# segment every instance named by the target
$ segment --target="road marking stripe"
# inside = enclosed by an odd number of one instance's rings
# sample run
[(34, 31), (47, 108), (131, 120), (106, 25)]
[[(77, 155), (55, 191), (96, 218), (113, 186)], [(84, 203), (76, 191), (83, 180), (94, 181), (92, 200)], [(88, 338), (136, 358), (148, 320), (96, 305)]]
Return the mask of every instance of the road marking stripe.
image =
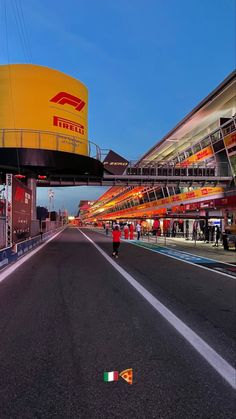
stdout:
[(212, 348), (188, 326), (184, 323), (156, 298), (148, 291), (132, 276), (120, 266), (97, 245), (94, 241), (78, 228), (81, 233), (87, 240), (91, 242), (94, 246), (113, 267), (136, 289), (176, 330), (177, 330), (212, 367), (236, 390), (236, 370), (226, 361)]
[[(207, 256), (206, 257), (192, 253), (189, 252), (184, 250), (177, 249), (173, 251), (182, 253), (194, 257), (194, 256), (197, 257), (208, 260), (212, 261), (216, 263), (220, 263), (225, 264), (228, 266), (229, 265), (234, 267), (233, 263), (221, 261), (211, 258)], [(168, 246), (173, 246), (170, 244), (167, 246), (168, 245), (159, 245), (157, 242), (157, 246), (168, 249), (170, 248)], [(150, 243), (156, 245), (156, 243), (152, 242), (139, 241), (141, 242), (139, 243)], [(133, 244), (137, 243), (137, 240), (133, 242)], [(177, 245), (172, 245), (175, 246)]]
[(52, 240), (58, 236), (63, 230), (61, 230), (41, 245), (40, 245), (35, 249), (32, 251), (31, 251), (24, 256), (19, 259), (19, 260), (8, 267), (5, 268), (0, 274), (0, 282), (1, 282), (12, 273), (20, 266), (29, 259), (35, 254), (39, 251), (45, 246)]
[[(201, 265), (198, 263), (191, 262), (177, 257), (172, 255), (166, 254), (163, 252), (158, 251), (158, 249), (151, 248), (141, 244), (146, 242), (140, 241), (140, 245), (137, 241), (134, 240), (130, 241), (124, 240), (122, 239), (123, 242), (151, 251), (162, 255), (168, 257), (172, 258), (181, 262), (187, 263), (192, 265), (209, 271), (214, 272), (220, 275), (226, 276), (232, 279), (235, 279), (235, 275), (231, 275), (217, 270), (216, 269)], [(175, 250), (175, 251), (192, 256), (193, 257), (198, 257), (204, 259), (208, 259), (213, 261), (216, 263), (220, 263), (232, 266), (236, 266), (229, 263), (218, 261), (215, 260), (210, 258), (204, 258), (195, 254), (187, 252), (180, 250)], [(103, 235), (103, 232), (95, 231), (91, 229), (91, 233), (92, 232), (98, 233)], [(169, 249), (168, 247), (162, 246), (164, 248)]]
[[(231, 275), (217, 270), (212, 267), (213, 268), (210, 268), (206, 266), (201, 265), (200, 263), (196, 263), (188, 261), (179, 257), (175, 256), (162, 252), (161, 252), (156, 249), (149, 248), (134, 242), (130, 243), (138, 247), (143, 248), (150, 251), (160, 254), (164, 256), (172, 258), (178, 261), (190, 264), (196, 267), (197, 267), (213, 272), (217, 273), (221, 275), (226, 276), (232, 279), (235, 279), (235, 275)], [(220, 262), (218, 263), (222, 263), (224, 262)]]
[[(216, 263), (221, 263), (226, 265), (229, 266), (236, 267), (233, 263), (221, 261), (211, 258), (207, 256), (206, 257), (192, 253), (186, 250), (175, 249), (173, 250), (182, 254), (191, 255), (189, 256), (198, 258), (197, 257), (215, 262)], [(125, 240), (121, 238), (122, 241), (126, 243), (135, 245), (144, 244), (149, 244), (169, 250), (169, 246), (178, 246), (175, 244), (169, 244), (168, 246), (164, 244), (159, 244), (155, 242), (150, 241), (150, 242), (142, 240), (141, 239), (138, 243), (137, 239), (131, 240)], [(89, 229), (90, 231), (101, 234), (105, 237), (104, 232), (99, 230)], [(150, 250), (156, 251), (157, 253), (157, 250), (153, 249), (150, 248)], [(149, 249), (149, 246), (145, 248), (149, 250)], [(181, 260), (183, 259), (178, 259)], [(185, 262), (188, 263), (190, 262)]]

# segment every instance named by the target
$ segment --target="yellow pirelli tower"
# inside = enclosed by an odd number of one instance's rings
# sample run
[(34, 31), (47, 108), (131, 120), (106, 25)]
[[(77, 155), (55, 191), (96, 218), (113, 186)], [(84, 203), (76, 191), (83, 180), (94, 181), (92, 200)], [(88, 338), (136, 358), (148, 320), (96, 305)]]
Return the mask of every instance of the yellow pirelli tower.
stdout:
[(91, 174), (96, 176), (101, 174), (102, 166), (97, 160), (90, 157), (90, 149), (88, 139), (88, 91), (86, 86), (78, 80), (56, 70), (42, 66), (27, 64), (0, 65), (0, 168), (4, 170), (23, 173), (33, 172), (39, 175), (49, 175), (55, 173), (59, 175), (72, 174), (78, 176)]

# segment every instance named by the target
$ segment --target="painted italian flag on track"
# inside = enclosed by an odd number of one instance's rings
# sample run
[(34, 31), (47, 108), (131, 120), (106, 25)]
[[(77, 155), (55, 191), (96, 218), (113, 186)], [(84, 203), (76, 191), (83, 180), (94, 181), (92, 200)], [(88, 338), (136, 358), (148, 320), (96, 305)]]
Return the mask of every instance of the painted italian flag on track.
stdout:
[(105, 382), (118, 381), (119, 375), (118, 371), (113, 371), (111, 372), (104, 372), (104, 380)]

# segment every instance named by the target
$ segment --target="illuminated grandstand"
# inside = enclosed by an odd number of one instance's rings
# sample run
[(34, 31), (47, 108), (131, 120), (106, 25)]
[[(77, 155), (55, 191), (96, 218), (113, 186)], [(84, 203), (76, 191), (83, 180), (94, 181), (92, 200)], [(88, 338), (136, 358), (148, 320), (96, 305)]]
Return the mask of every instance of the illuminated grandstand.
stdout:
[(103, 221), (108, 220), (132, 221), (143, 220), (147, 221), (152, 229), (155, 218), (159, 220), (163, 232), (164, 224), (171, 230), (173, 223), (179, 224), (183, 233), (188, 229), (192, 228), (197, 219), (199, 223), (219, 223), (222, 230), (230, 223), (235, 222), (236, 210), (236, 189), (235, 185), (236, 163), (236, 72), (232, 72), (227, 78), (166, 135), (149, 150), (144, 155), (139, 161), (135, 162), (126, 169), (126, 173), (149, 175), (155, 173), (156, 167), (177, 172), (181, 175), (181, 169), (184, 169), (194, 177), (194, 167), (201, 167), (209, 171), (214, 168), (218, 168), (223, 175), (230, 174), (232, 180), (231, 185), (194, 185), (194, 181), (185, 186), (179, 182), (156, 185), (112, 187), (95, 202), (84, 215), (84, 220), (90, 221), (97, 220)]

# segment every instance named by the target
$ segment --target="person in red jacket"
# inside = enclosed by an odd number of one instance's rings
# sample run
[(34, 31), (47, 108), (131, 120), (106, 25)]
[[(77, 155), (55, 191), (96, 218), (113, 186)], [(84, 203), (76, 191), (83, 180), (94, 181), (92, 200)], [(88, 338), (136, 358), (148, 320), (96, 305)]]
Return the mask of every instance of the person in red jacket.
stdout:
[(118, 250), (120, 245), (121, 231), (120, 231), (118, 226), (117, 225), (113, 231), (112, 230), (113, 242), (113, 251), (112, 256), (118, 258)]
[(125, 224), (124, 227), (124, 238), (127, 239), (129, 238), (129, 228), (127, 224)]
[(132, 222), (129, 226), (130, 238), (132, 241), (134, 238), (134, 226)]

